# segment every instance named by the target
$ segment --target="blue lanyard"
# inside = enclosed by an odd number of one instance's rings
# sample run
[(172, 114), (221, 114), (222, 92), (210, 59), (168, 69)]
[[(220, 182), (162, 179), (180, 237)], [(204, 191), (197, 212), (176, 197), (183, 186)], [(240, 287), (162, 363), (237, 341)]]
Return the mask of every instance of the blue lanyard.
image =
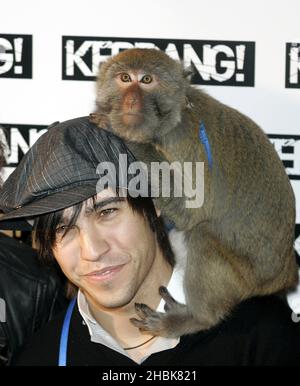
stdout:
[(68, 339), (70, 322), (73, 310), (76, 303), (76, 297), (71, 300), (71, 301), (66, 312), (63, 324), (60, 341), (59, 353), (58, 366), (66, 366), (67, 351)]
[(204, 146), (206, 152), (209, 168), (212, 169), (212, 162), (213, 164), (211, 150), (209, 142), (205, 128), (205, 126), (203, 122), (201, 122), (199, 126), (199, 130), (198, 135), (201, 142)]

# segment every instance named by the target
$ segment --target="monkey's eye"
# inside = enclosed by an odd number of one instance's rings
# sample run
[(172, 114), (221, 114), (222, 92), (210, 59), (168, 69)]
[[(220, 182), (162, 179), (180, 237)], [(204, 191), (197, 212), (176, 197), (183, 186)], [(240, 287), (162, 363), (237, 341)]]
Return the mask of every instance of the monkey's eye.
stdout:
[(130, 82), (131, 80), (130, 75), (126, 73), (122, 73), (121, 75), (120, 73), (120, 77), (121, 81), (126, 82)]
[(142, 79), (141, 80), (142, 83), (148, 84), (152, 82), (152, 76), (150, 75), (144, 75)]

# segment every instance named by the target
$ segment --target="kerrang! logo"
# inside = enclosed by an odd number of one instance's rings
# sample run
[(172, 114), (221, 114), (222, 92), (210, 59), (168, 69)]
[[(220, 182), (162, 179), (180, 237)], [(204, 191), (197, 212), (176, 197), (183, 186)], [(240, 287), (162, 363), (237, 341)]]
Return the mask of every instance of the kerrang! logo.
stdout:
[(99, 68), (99, 65), (113, 55), (117, 54), (123, 50), (135, 47), (140, 48), (156, 48), (164, 51), (175, 60), (181, 60), (186, 67), (192, 67), (194, 70), (194, 74), (191, 80), (192, 84), (217, 85), (246, 86), (254, 87), (255, 42), (233, 41), (178, 40), (125, 38), (90, 37), (62, 36), (62, 42), (63, 52), (62, 79), (67, 80), (94, 80)]
[(4, 34), (0, 34), (0, 78), (32, 78), (32, 35), (20, 35)]
[(300, 88), (300, 43), (286, 43), (286, 75), (285, 80), (286, 80), (285, 84), (286, 88)]

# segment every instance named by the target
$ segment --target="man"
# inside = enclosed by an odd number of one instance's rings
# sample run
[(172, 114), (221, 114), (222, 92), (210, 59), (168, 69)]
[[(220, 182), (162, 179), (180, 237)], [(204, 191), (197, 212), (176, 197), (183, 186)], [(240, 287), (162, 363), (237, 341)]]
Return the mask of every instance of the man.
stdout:
[[(276, 365), (280, 364), (299, 365), (300, 349), (297, 327), (291, 320), (291, 310), (280, 299), (273, 296), (249, 300), (240, 304), (229, 318), (213, 329), (174, 339), (152, 336), (139, 330), (130, 321), (143, 318), (150, 310), (140, 304), (145, 304), (164, 313), (163, 293), (158, 291), (159, 286), (165, 286), (177, 301), (184, 302), (184, 293), (182, 283), (182, 269), (176, 264), (162, 224), (151, 199), (147, 197), (136, 197), (131, 174), (124, 178), (124, 171), (119, 163), (119, 154), (126, 155), (129, 166), (135, 160), (120, 139), (88, 122), (88, 118), (79, 118), (52, 126), (28, 152), (16, 170), (6, 182), (0, 196), (0, 205), (4, 212), (3, 220), (34, 218), (36, 241), (40, 254), (48, 261), (55, 260), (69, 281), (75, 296), (66, 312), (37, 333), (32, 341), (13, 362), (18, 365), (89, 365), (102, 366), (143, 364), (144, 365)], [(103, 173), (102, 165), (109, 165), (108, 169), (115, 178)]]
[[(5, 235), (4, 233), (0, 233), (0, 365), (9, 365), (13, 355), (16, 350), (27, 342), (31, 335), (49, 321), (55, 315), (65, 308), (67, 303), (63, 282), (53, 270), (44, 266), (38, 259), (36, 252), (28, 245)], [(10, 224), (16, 229), (24, 228), (28, 230), (29, 224), (20, 224), (16, 221)], [(0, 142), (0, 170), (4, 163), (4, 149)], [(1, 230), (5, 228), (5, 224), (3, 221), (0, 226)]]

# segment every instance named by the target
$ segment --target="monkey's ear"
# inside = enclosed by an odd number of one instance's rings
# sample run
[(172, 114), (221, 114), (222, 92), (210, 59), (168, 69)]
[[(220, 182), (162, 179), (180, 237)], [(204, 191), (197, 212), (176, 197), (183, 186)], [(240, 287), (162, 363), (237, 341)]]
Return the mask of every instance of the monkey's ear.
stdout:
[(155, 206), (155, 210), (158, 217), (160, 217), (161, 213), (161, 210)]
[(194, 68), (191, 65), (183, 69), (183, 77), (189, 80), (191, 80), (192, 76), (196, 73), (195, 72)]

